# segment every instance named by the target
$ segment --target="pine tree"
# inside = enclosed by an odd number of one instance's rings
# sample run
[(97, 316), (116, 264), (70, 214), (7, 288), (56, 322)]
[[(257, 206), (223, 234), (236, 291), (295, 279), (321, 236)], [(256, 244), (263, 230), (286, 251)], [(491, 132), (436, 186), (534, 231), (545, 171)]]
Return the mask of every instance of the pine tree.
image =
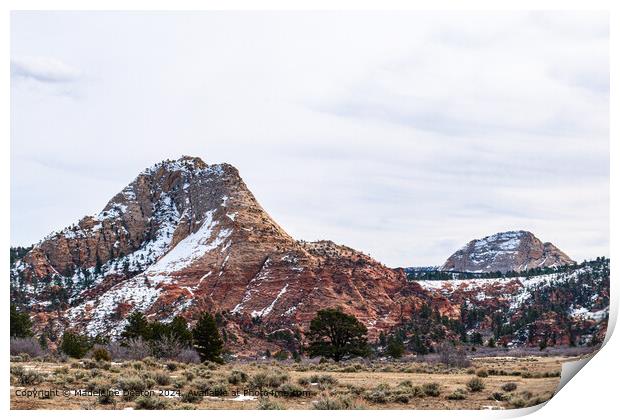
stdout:
[(139, 338), (146, 339), (150, 339), (151, 333), (151, 329), (146, 318), (142, 312), (136, 311), (129, 315), (128, 319), (128, 323), (121, 335), (125, 339), (134, 339)]
[(88, 351), (92, 347), (90, 341), (87, 336), (82, 335), (68, 331), (65, 331), (62, 338), (60, 346), (61, 351), (68, 356), (79, 359), (85, 356)]
[(186, 345), (191, 345), (193, 340), (191, 331), (188, 327), (187, 321), (181, 316), (175, 316), (168, 326), (170, 336), (176, 339), (180, 342)]
[(211, 361), (219, 363), (224, 363), (221, 355), (224, 344), (217, 327), (215, 320), (212, 315), (205, 311), (201, 316), (193, 330), (194, 345), (201, 358), (202, 361)]
[(32, 329), (32, 323), (27, 313), (23, 313), (18, 311), (15, 305), (10, 305), (10, 337), (17, 337), (21, 338), (33, 336)]
[(401, 338), (397, 336), (391, 336), (388, 340), (387, 344), (386, 353), (389, 356), (393, 358), (400, 358), (403, 356), (405, 348), (403, 342)]

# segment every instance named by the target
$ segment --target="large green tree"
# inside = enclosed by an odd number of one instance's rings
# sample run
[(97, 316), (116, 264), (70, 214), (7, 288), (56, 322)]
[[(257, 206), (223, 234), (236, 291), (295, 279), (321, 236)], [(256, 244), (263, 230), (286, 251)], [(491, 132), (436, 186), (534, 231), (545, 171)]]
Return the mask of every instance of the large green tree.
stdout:
[(10, 337), (17, 337), (21, 338), (33, 336), (32, 327), (32, 323), (28, 314), (26, 313), (19, 312), (15, 306), (16, 305), (10, 305)]
[(215, 320), (211, 314), (207, 312), (204, 312), (199, 319), (192, 332), (194, 341), (194, 345), (201, 358), (202, 361), (211, 361), (219, 363), (223, 362), (222, 355), (221, 357), (224, 342), (221, 337)]
[(81, 358), (85, 356), (92, 346), (92, 344), (90, 340), (87, 336), (78, 334), (70, 331), (65, 331), (62, 338), (60, 346), (61, 351), (70, 357), (77, 358)]
[(316, 316), (311, 322), (308, 337), (310, 343), (308, 349), (309, 356), (320, 356), (332, 358), (336, 361), (340, 361), (344, 356), (366, 356), (369, 351), (367, 341), (367, 328), (352, 315), (346, 314), (340, 309), (335, 309), (331, 308), (318, 311)]
[(180, 342), (186, 345), (191, 345), (193, 337), (192, 338), (192, 333), (188, 326), (187, 322), (184, 317), (179, 316), (175, 316), (172, 321), (168, 324), (169, 332), (170, 336), (174, 338)]
[(127, 319), (128, 323), (121, 335), (123, 339), (132, 339), (141, 338), (146, 340), (150, 339), (151, 333), (151, 329), (147, 320), (143, 313), (136, 311), (129, 315)]

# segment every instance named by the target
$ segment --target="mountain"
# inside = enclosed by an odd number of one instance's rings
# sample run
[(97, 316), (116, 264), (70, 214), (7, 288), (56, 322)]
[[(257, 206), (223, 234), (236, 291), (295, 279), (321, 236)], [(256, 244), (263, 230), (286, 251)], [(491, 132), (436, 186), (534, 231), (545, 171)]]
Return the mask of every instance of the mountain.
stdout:
[(531, 269), (518, 278), (474, 279), (470, 282), (429, 280), (463, 275), (438, 271), (436, 267), (389, 268), (361, 252), (327, 240), (308, 242), (294, 239), (279, 226), (260, 205), (234, 167), (225, 163), (209, 165), (198, 158), (185, 156), (177, 160), (164, 161), (144, 170), (97, 213), (44, 238), (31, 248), (11, 248), (11, 302), (30, 313), (35, 332), (57, 342), (65, 330), (72, 329), (93, 336), (118, 337), (126, 325), (127, 315), (140, 310), (151, 320), (166, 322), (183, 315), (192, 324), (204, 310), (215, 314), (230, 352), (243, 356), (281, 349), (298, 350), (310, 322), (320, 308), (341, 307), (366, 325), (372, 342), (386, 334), (399, 333), (409, 350), (431, 349), (442, 340), (467, 340), (467, 336), (476, 332), (508, 345), (531, 346), (548, 339), (549, 345), (570, 343), (580, 345), (597, 343), (605, 334), (609, 301), (609, 260), (598, 260), (588, 265), (566, 266), (571, 260), (550, 244), (543, 244), (528, 232), (507, 232), (470, 243), (447, 261), (447, 270), (511, 270), (518, 267)]
[(139, 309), (152, 319), (169, 320), (178, 314), (192, 321), (200, 311), (223, 312), (239, 336), (259, 325), (267, 333), (281, 329), (298, 330), (312, 319), (318, 310), (327, 307), (342, 306), (368, 325), (371, 336), (400, 322), (404, 309), (419, 306), (426, 295), (418, 285), (408, 283), (404, 271), (390, 269), (362, 253), (329, 241), (307, 242), (294, 240), (266, 213), (249, 190), (234, 167), (227, 164), (208, 165), (198, 158), (184, 157), (175, 161), (165, 161), (143, 171), (95, 216), (88, 216), (71, 226), (49, 235), (13, 264), (11, 272), (11, 295), (15, 302), (29, 308), (39, 329), (54, 337), (65, 328), (76, 328), (93, 336), (103, 334), (117, 336), (124, 328), (126, 315)]
[(449, 257), (440, 270), (445, 271), (474, 272), (497, 272), (522, 271), (533, 268), (542, 267), (553, 267), (575, 263), (572, 259), (552, 244), (548, 242), (544, 243), (530, 232), (520, 230), (497, 233), (483, 238), (473, 240)]

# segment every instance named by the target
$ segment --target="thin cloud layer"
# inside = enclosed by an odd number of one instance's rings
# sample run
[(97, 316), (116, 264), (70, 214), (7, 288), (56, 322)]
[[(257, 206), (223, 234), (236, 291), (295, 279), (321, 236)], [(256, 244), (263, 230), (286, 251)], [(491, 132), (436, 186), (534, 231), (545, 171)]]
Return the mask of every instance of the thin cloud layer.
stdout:
[(373, 12), (55, 13), (21, 12), (12, 14), (12, 51), (15, 57), (58, 57), (80, 69), (77, 73), (56, 65), (28, 64), (13, 70), (13, 79), (85, 93), (77, 100), (23, 83), (15, 83), (12, 90), (12, 243), (26, 245), (99, 209), (143, 168), (157, 161), (187, 154), (200, 156), (209, 163), (228, 162), (236, 166), (265, 209), (294, 237), (311, 240), (327, 238), (357, 248), (392, 266), (441, 264), (453, 251), (471, 239), (504, 230), (527, 229), (560, 247), (576, 260), (609, 254), (609, 45), (606, 13), (515, 13)]
[(19, 57), (11, 60), (11, 74), (12, 78), (22, 78), (33, 79), (39, 82), (46, 83), (65, 83), (78, 81), (81, 75), (80, 71), (55, 58), (47, 57)]

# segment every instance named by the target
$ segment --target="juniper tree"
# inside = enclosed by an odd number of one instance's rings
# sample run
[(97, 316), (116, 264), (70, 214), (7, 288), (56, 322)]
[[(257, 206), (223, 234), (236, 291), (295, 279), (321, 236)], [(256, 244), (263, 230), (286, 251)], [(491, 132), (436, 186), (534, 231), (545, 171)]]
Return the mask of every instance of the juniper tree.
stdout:
[(221, 337), (215, 321), (212, 315), (208, 312), (204, 312), (196, 324), (192, 332), (196, 350), (199, 354), (202, 361), (211, 361), (219, 363), (224, 363), (221, 355), (223, 348), (223, 341)]
[(150, 338), (151, 334), (149, 323), (143, 313), (136, 311), (129, 315), (127, 319), (128, 323), (121, 335), (124, 340), (132, 339), (141, 338), (146, 340)]
[(310, 343), (308, 350), (310, 356), (322, 356), (332, 358), (336, 361), (340, 361), (344, 356), (366, 356), (369, 352), (366, 335), (367, 331), (366, 327), (352, 315), (347, 314), (338, 309), (325, 309), (317, 312), (316, 316), (311, 322), (308, 336)]
[(10, 305), (10, 336), (13, 337), (23, 338), (32, 336), (32, 323), (28, 314), (18, 311), (15, 305)]

